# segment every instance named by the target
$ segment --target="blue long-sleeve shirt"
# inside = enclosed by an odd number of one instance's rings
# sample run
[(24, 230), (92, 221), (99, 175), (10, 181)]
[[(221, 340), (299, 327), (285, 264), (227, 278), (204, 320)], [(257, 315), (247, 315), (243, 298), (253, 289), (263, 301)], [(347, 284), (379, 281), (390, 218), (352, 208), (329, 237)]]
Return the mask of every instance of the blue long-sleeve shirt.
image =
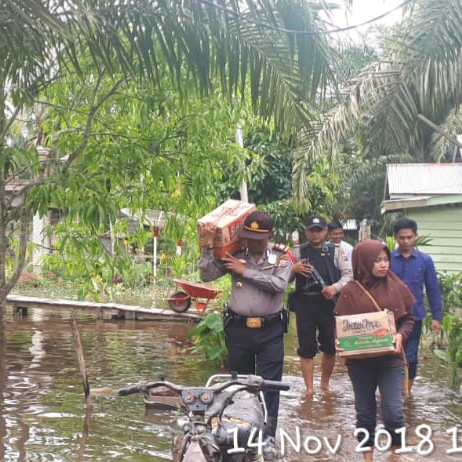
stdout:
[(413, 294), (417, 301), (412, 307), (415, 320), (418, 321), (423, 320), (427, 315), (424, 302), (424, 288), (428, 299), (433, 320), (442, 320), (442, 306), (441, 295), (435, 268), (432, 258), (427, 254), (420, 251), (414, 248), (409, 258), (404, 258), (398, 249), (394, 249), (391, 253), (391, 270), (398, 275), (401, 280), (406, 284)]

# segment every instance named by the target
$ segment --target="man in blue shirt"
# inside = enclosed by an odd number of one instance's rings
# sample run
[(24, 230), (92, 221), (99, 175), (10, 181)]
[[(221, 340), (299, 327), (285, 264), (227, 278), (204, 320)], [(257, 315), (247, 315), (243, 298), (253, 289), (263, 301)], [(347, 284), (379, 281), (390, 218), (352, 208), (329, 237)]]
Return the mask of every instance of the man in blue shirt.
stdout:
[(442, 310), (441, 294), (433, 260), (428, 254), (421, 252), (415, 248), (415, 243), (418, 236), (417, 229), (417, 224), (414, 220), (403, 218), (395, 222), (393, 231), (398, 247), (391, 252), (391, 270), (396, 273), (412, 292), (417, 301), (413, 306), (413, 312), (415, 320), (414, 328), (405, 345), (405, 351), (409, 366), (409, 394), (417, 371), (419, 343), (422, 331), (422, 321), (427, 315), (424, 300), (424, 288), (429, 303), (432, 315), (432, 330), (434, 334), (438, 334), (441, 328)]

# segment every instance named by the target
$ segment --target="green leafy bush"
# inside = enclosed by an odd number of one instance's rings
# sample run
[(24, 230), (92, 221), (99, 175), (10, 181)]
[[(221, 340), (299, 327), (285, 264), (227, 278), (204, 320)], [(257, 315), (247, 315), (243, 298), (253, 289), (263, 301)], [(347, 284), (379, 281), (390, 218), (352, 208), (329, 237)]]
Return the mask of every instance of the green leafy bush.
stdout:
[(453, 387), (459, 386), (460, 382), (458, 371), (461, 366), (462, 368), (462, 319), (456, 315), (445, 315), (442, 324), (444, 349), (435, 349), (434, 352), (437, 357), (445, 361), (450, 366), (451, 374), (450, 382)]
[(205, 356), (205, 358), (219, 365), (223, 365), (226, 361), (227, 354), (227, 350), (225, 342), (224, 330), (221, 313), (216, 311), (205, 315), (204, 317), (195, 328), (190, 331), (188, 337), (194, 341), (194, 345), (193, 350)]
[(462, 272), (457, 273), (439, 273), (438, 276), (441, 292), (443, 304), (443, 311), (445, 314), (449, 314), (453, 313), (455, 309), (462, 308)]

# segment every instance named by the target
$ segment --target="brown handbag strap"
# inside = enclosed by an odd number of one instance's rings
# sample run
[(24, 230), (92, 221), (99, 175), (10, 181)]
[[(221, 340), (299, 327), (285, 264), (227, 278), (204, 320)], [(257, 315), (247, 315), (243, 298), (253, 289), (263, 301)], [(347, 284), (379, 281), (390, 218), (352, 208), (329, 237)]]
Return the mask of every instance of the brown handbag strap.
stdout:
[(362, 289), (371, 300), (378, 311), (383, 311), (381, 307), (379, 306), (377, 302), (367, 289), (364, 288), (363, 285), (356, 280), (354, 282)]

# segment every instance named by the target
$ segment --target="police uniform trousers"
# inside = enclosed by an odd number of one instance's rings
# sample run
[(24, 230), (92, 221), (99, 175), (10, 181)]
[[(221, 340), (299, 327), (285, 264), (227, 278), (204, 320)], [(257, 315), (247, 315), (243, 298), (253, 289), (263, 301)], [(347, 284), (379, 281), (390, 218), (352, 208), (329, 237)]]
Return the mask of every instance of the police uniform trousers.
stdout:
[[(262, 376), (264, 379), (280, 381), (282, 377), (284, 357), (284, 326), (281, 320), (269, 323), (264, 323), (261, 328), (250, 328), (246, 326), (245, 322), (237, 321), (230, 322), (225, 329), (226, 343), (228, 350), (228, 368), (230, 372), (234, 371), (240, 374), (254, 374)], [(279, 392), (273, 391), (266, 391), (265, 398), (268, 414), (266, 433), (274, 437), (276, 431), (279, 405)]]

